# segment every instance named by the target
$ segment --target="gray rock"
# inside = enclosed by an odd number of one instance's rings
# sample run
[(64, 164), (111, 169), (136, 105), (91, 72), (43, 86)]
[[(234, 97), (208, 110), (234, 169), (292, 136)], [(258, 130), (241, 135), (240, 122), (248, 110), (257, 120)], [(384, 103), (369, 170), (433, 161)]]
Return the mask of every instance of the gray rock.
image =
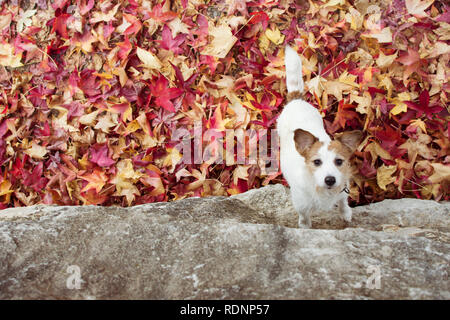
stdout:
[[(346, 227), (338, 214), (330, 213), (314, 217), (312, 230), (294, 228), (297, 218), (289, 199), (289, 190), (280, 185), (273, 185), (232, 197), (192, 198), (170, 203), (147, 204), (128, 208), (87, 206), (81, 207), (36, 206), (0, 210), (0, 299), (266, 299), (450, 299), (449, 265), (450, 261), (450, 243), (449, 238), (450, 204), (411, 199), (391, 200), (354, 209), (354, 222)], [(81, 278), (80, 289), (74, 288), (74, 273), (78, 266)]]

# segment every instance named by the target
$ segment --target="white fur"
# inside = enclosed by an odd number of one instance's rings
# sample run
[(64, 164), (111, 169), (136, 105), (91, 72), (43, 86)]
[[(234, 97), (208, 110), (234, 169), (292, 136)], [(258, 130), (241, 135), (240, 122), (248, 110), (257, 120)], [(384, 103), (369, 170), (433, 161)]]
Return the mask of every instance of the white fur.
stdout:
[[(291, 189), (291, 194), (294, 207), (299, 214), (299, 227), (311, 227), (310, 215), (316, 212), (331, 210), (337, 204), (346, 221), (350, 222), (352, 213), (347, 201), (347, 194), (341, 190), (348, 184), (347, 179), (336, 166), (334, 162), (337, 155), (332, 151), (327, 149), (331, 140), (323, 127), (323, 120), (317, 109), (305, 101), (299, 99), (292, 101), (285, 106), (277, 121), (277, 128), (280, 139), (280, 156), (281, 170)], [(299, 154), (295, 147), (294, 132), (298, 129), (308, 131), (324, 144), (318, 151), (317, 156), (322, 161), (322, 165), (315, 170), (313, 174), (307, 168), (304, 157)], [(287, 92), (298, 91), (302, 92), (304, 87), (302, 76), (302, 67), (300, 58), (296, 52), (288, 46), (285, 53)], [(335, 187), (328, 189), (324, 181), (326, 176), (333, 176), (336, 180)]]
[(301, 60), (299, 56), (293, 48), (287, 46), (285, 50), (285, 56), (286, 76), (286, 80), (287, 88), (288, 92), (298, 91), (303, 92), (304, 88), (302, 76), (302, 64)]

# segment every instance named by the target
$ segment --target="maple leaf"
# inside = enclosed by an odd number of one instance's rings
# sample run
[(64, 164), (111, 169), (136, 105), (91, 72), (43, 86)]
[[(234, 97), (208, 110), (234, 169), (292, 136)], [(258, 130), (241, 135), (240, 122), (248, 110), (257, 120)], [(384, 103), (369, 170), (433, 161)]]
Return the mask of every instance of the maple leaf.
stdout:
[(31, 172), (29, 172), (25, 170), (22, 171), (23, 177), (23, 184), (27, 186), (32, 188), (35, 192), (41, 191), (47, 185), (48, 179), (44, 177), (42, 177), (43, 171), (43, 162), (38, 162), (40, 163), (36, 166), (34, 168)]
[(95, 96), (100, 94), (101, 92), (99, 88), (100, 88), (100, 84), (95, 74), (94, 70), (83, 70), (80, 75), (80, 78), (79, 87), (86, 95), (91, 96)]
[(334, 123), (338, 123), (342, 128), (345, 128), (348, 120), (349, 121), (354, 119), (358, 119), (358, 114), (352, 109), (355, 109), (355, 106), (351, 104), (344, 104), (342, 99), (338, 106), (338, 110), (335, 118)]
[(17, 22), (17, 30), (18, 32), (22, 32), (24, 29), (24, 27), (28, 27), (31, 26), (32, 22), (32, 21), (30, 18), (34, 16), (36, 14), (37, 10), (33, 10), (29, 9), (26, 11), (21, 11), (19, 20)]
[(422, 63), (419, 53), (415, 50), (411, 48), (408, 48), (408, 53), (402, 54), (398, 59), (397, 57), (397, 61), (407, 66), (407, 67), (404, 73), (403, 78), (404, 83), (406, 83), (410, 75), (414, 72), (418, 72), (420, 67)]
[(386, 186), (396, 181), (396, 177), (392, 175), (397, 171), (397, 167), (396, 165), (388, 166), (382, 165), (377, 171), (377, 183), (379, 187), (383, 190), (387, 190)]
[(62, 37), (68, 39), (69, 37), (67, 31), (67, 20), (72, 16), (68, 14), (60, 14), (60, 15), (53, 19), (53, 27), (52, 32), (56, 32), (55, 31)]
[(185, 41), (186, 35), (182, 34), (178, 35), (174, 38), (172, 37), (172, 33), (170, 29), (166, 24), (163, 28), (162, 33), (162, 40), (157, 40), (161, 43), (161, 47), (164, 49), (171, 51), (175, 54), (179, 54), (183, 52), (183, 49), (179, 46)]
[(38, 159), (43, 159), (44, 157), (47, 153), (47, 151), (45, 147), (39, 145), (36, 141), (32, 141), (32, 147), (24, 151), (27, 154), (31, 157)]
[(421, 117), (424, 113), (428, 119), (432, 119), (433, 115), (434, 115), (445, 109), (442, 107), (437, 105), (432, 107), (429, 106), (429, 103), (430, 99), (429, 94), (427, 90), (423, 90), (425, 91), (422, 91), (419, 97), (419, 104), (409, 101), (405, 101), (404, 103), (410, 108), (416, 111), (417, 117)]
[(203, 54), (213, 56), (219, 58), (225, 58), (226, 56), (237, 40), (237, 39), (233, 34), (230, 27), (224, 24), (221, 24), (217, 26), (209, 25), (209, 34), (212, 38), (212, 41), (207, 45), (203, 51)]
[(114, 196), (125, 196), (125, 197), (129, 206), (134, 200), (136, 195), (140, 195), (140, 192), (134, 184), (142, 175), (134, 171), (131, 159), (125, 159), (120, 161), (117, 165), (117, 174), (112, 178), (110, 182), (115, 185), (116, 189)]
[(439, 183), (445, 181), (449, 181), (450, 177), (450, 167), (447, 163), (447, 165), (440, 163), (432, 163), (431, 166), (433, 167), (434, 171), (432, 175), (428, 177), (428, 180), (432, 183)]
[(163, 66), (159, 60), (155, 55), (150, 52), (145, 50), (138, 47), (136, 52), (138, 57), (144, 64), (144, 66), (150, 69), (159, 69)]
[(104, 12), (95, 11), (89, 21), (92, 24), (103, 21), (103, 22), (107, 22), (114, 21), (116, 20), (115, 16), (120, 6), (120, 3), (118, 3), (106, 13)]
[(159, 3), (154, 6), (153, 7), (149, 13), (148, 11), (148, 16), (156, 21), (164, 23), (172, 20), (178, 16), (178, 13), (170, 11), (165, 11), (163, 8), (163, 4)]
[(155, 101), (156, 105), (162, 107), (170, 112), (176, 112), (175, 108), (171, 100), (176, 98), (180, 96), (183, 92), (183, 90), (179, 88), (168, 88), (168, 81), (161, 73), (158, 78), (152, 83), (149, 86), (152, 96), (156, 98)]
[(84, 192), (91, 189), (95, 189), (97, 193), (99, 193), (108, 180), (107, 176), (104, 172), (97, 168), (96, 168), (89, 174), (78, 176), (84, 180), (88, 181), (88, 183), (80, 192)]
[(99, 118), (97, 123), (94, 128), (97, 129), (99, 129), (106, 133), (108, 133), (110, 132), (110, 128), (115, 126), (119, 123), (113, 121), (112, 117), (110, 113), (106, 113), (106, 114), (100, 117)]
[(405, 0), (405, 5), (407, 10), (409, 14), (413, 15), (419, 18), (426, 17), (428, 16), (425, 12), (425, 10), (435, 1), (433, 0)]
[(13, 46), (7, 43), (0, 43), (0, 65), (13, 68), (21, 67), (22, 65), (21, 61), (22, 55), (21, 53), (15, 54)]
[(127, 27), (121, 32), (120, 26), (118, 30), (118, 31), (122, 33), (126, 36), (132, 34), (136, 34), (140, 31), (142, 27), (142, 23), (134, 16), (130, 14), (124, 13), (123, 16), (124, 21), (124, 25)]
[(107, 145), (106, 144), (99, 147), (95, 147), (95, 146), (89, 148), (91, 156), (90, 161), (100, 166), (101, 167), (108, 167), (115, 163), (116, 162), (109, 157), (111, 153)]
[(248, 23), (250, 24), (254, 24), (261, 23), (263, 30), (266, 30), (267, 26), (268, 28), (269, 17), (267, 13), (262, 11), (255, 11), (250, 13), (251, 18), (250, 19)]
[(87, 205), (99, 205), (103, 204), (108, 200), (109, 196), (107, 195), (98, 194), (94, 189), (89, 189), (91, 190), (88, 190), (84, 193), (82, 198), (84, 203), (82, 204)]
[(77, 7), (80, 9), (80, 13), (82, 16), (89, 12), (94, 6), (95, 4), (95, 0), (77, 0)]
[(148, 195), (153, 196), (157, 196), (165, 193), (165, 189), (160, 176), (161, 172), (157, 167), (153, 165), (149, 165), (147, 169), (145, 171), (147, 175), (140, 178), (140, 181), (146, 185), (150, 186), (153, 188)]

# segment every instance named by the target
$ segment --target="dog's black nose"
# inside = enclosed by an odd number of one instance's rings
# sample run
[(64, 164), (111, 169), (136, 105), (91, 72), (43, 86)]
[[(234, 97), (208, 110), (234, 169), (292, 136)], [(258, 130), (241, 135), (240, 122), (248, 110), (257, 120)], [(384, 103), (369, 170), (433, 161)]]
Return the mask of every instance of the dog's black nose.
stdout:
[(336, 181), (335, 177), (331, 176), (327, 176), (325, 179), (325, 181), (326, 185), (330, 186), (330, 187), (334, 185)]

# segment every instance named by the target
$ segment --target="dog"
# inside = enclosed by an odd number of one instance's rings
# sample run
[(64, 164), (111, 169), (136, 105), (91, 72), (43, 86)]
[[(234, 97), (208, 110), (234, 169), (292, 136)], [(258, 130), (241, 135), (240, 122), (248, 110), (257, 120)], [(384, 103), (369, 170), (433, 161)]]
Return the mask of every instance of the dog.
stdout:
[(311, 215), (321, 211), (330, 211), (337, 205), (346, 222), (351, 222), (353, 212), (348, 204), (348, 185), (352, 172), (350, 158), (356, 149), (362, 137), (362, 132), (357, 130), (337, 134), (333, 141), (326, 132), (323, 124), (323, 120), (318, 110), (310, 104), (302, 99), (302, 93), (304, 89), (301, 57), (288, 45), (285, 50), (286, 84), (288, 93), (287, 98), (287, 103), (277, 120), (277, 129), (280, 140), (280, 160), (281, 172), (290, 186), (292, 201), (295, 209), (299, 214), (299, 228), (311, 228)]

